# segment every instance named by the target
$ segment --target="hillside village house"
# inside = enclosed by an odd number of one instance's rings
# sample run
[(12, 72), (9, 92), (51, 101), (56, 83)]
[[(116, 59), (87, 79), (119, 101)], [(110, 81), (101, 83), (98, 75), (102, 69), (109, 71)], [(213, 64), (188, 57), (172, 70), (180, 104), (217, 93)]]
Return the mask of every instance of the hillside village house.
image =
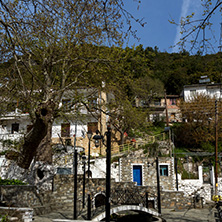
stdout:
[(185, 84), (183, 91), (183, 95), (184, 101), (188, 101), (191, 100), (194, 95), (198, 94), (202, 94), (207, 95), (211, 97), (215, 97), (217, 99), (222, 98), (222, 84), (220, 83), (207, 83), (203, 84), (199, 83), (200, 84), (186, 85)]
[[(144, 100), (136, 99), (136, 106), (139, 107), (149, 108), (150, 112), (149, 117), (149, 121), (153, 121), (152, 122), (156, 121), (160, 121), (165, 119), (166, 117), (166, 110), (167, 108), (168, 120), (170, 122), (179, 122), (181, 121), (179, 107), (180, 96), (178, 95), (167, 95), (165, 100), (164, 96), (161, 96), (153, 98), (149, 103), (142, 101)], [(167, 107), (166, 105), (167, 103)]]
[[(77, 140), (76, 146), (84, 148), (87, 153), (88, 149), (88, 139), (86, 133), (91, 130), (94, 134), (98, 128), (103, 135), (106, 130), (106, 126), (109, 119), (109, 117), (102, 112), (92, 108), (97, 107), (102, 108), (103, 104), (107, 102), (110, 98), (110, 96), (103, 92), (93, 91), (89, 89), (82, 89), (80, 93), (84, 93), (87, 97), (88, 101), (87, 102), (89, 109), (82, 105), (79, 110), (81, 116), (76, 117), (74, 111), (69, 111), (72, 101), (71, 94), (67, 93), (65, 95), (60, 103), (60, 107), (63, 109), (65, 118), (57, 118), (54, 122), (52, 128), (52, 144), (57, 144), (74, 145), (74, 136)], [(14, 111), (8, 113), (0, 117), (0, 139), (5, 141), (10, 140), (15, 140), (20, 138), (32, 128), (32, 124), (29, 117), (29, 113), (23, 113), (19, 108), (19, 103)], [(92, 143), (92, 155), (97, 155), (101, 150), (95, 148), (94, 143)], [(4, 143), (0, 142), (0, 148), (3, 149)]]

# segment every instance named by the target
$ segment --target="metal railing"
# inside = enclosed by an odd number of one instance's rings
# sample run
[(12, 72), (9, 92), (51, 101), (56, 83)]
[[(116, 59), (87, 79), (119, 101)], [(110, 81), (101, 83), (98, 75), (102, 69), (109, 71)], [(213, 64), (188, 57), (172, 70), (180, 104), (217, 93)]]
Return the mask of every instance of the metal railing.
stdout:
[(148, 144), (152, 144), (158, 141), (163, 141), (167, 140), (165, 133), (161, 133), (153, 136), (147, 136), (145, 140), (133, 142), (126, 143), (122, 145), (113, 146), (111, 147), (111, 151), (112, 155), (125, 153), (126, 152), (137, 150), (143, 146), (147, 145)]
[[(157, 196), (154, 194), (149, 193), (151, 192), (142, 191), (138, 188), (141, 188), (139, 187), (134, 186), (134, 187), (127, 189), (126, 187), (125, 189), (121, 188), (115, 188), (111, 189), (111, 200), (111, 208), (114, 207), (124, 205), (130, 205), (141, 206), (145, 207), (149, 209), (157, 209)], [(100, 198), (100, 204), (95, 203), (98, 201), (93, 201), (90, 196), (88, 197), (87, 204), (87, 209), (85, 209), (84, 215), (82, 215), (83, 218), (88, 220), (95, 217), (105, 211), (105, 192), (103, 195), (104, 200), (103, 198), (102, 202)], [(98, 205), (98, 207), (95, 206)]]
[[(148, 192), (139, 192), (139, 190), (135, 187), (131, 189), (120, 189), (122, 188), (115, 189), (115, 188), (111, 190), (111, 201), (112, 205), (139, 205), (148, 208), (155, 208), (156, 195), (152, 194)], [(153, 202), (153, 204), (150, 203)]]

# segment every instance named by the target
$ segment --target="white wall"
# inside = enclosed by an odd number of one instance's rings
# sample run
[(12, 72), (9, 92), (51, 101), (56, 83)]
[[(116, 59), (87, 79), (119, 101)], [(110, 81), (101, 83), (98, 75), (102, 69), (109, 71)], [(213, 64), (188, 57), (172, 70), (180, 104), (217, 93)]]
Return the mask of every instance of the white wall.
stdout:
[(187, 101), (191, 100), (193, 95), (193, 94), (192, 90), (196, 90), (196, 94), (202, 94), (209, 95), (211, 97), (221, 98), (222, 97), (222, 93), (220, 91), (220, 85), (219, 85), (214, 88), (210, 88), (206, 86), (208, 85), (191, 85), (190, 87), (188, 86), (187, 85), (184, 89), (184, 100)]
[[(53, 123), (52, 130), (52, 138), (57, 138), (59, 137), (58, 134), (61, 136), (61, 124), (65, 122), (63, 121), (56, 121)], [(84, 137), (85, 134), (86, 136), (87, 130), (87, 125), (78, 123), (77, 126), (77, 137)], [(75, 134), (75, 124), (70, 123), (70, 137), (73, 137)]]
[(199, 166), (198, 169), (199, 175), (199, 179), (188, 179), (182, 180), (180, 174), (178, 174), (178, 183), (179, 191), (183, 191), (186, 197), (187, 196), (195, 196), (196, 194), (200, 194), (200, 196), (204, 198), (205, 202), (207, 199), (208, 201), (212, 199), (211, 198), (212, 192), (211, 194), (212, 189), (212, 185), (210, 184), (205, 184), (203, 183), (203, 179), (202, 166)]

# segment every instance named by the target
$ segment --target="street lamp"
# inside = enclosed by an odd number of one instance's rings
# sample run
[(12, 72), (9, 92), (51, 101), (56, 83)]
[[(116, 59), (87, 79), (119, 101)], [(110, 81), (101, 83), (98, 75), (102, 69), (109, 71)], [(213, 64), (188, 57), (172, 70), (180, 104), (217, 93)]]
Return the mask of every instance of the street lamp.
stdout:
[(82, 158), (83, 168), (82, 166), (83, 170), (83, 206), (82, 204), (84, 210), (85, 205), (85, 172), (86, 158), (85, 153), (83, 156), (82, 154)]
[(96, 135), (93, 136), (94, 142), (96, 147), (99, 147), (100, 145), (100, 140), (102, 140), (102, 142), (104, 138), (103, 135), (98, 134), (101, 132), (98, 130), (96, 130)]
[[(106, 144), (106, 150), (107, 154), (106, 159), (106, 191), (105, 206), (106, 218), (106, 222), (110, 222), (110, 193), (111, 183), (110, 185), (111, 179), (111, 128), (109, 127), (107, 127), (107, 131), (105, 134), (107, 139)], [(93, 138), (95, 141), (95, 146), (98, 147), (99, 145), (99, 141), (102, 140), (103, 142), (104, 137), (101, 135), (99, 135), (99, 131), (97, 129), (96, 134)]]
[(90, 129), (87, 133), (87, 136), (89, 140), (88, 145), (88, 179), (90, 176), (90, 141), (92, 137), (92, 132)]

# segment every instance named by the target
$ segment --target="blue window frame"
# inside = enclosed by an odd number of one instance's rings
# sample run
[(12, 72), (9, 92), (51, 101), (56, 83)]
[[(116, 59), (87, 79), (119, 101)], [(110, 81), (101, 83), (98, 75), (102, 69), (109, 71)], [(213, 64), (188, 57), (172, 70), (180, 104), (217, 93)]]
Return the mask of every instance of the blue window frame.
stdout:
[(168, 165), (160, 165), (160, 176), (168, 176)]

